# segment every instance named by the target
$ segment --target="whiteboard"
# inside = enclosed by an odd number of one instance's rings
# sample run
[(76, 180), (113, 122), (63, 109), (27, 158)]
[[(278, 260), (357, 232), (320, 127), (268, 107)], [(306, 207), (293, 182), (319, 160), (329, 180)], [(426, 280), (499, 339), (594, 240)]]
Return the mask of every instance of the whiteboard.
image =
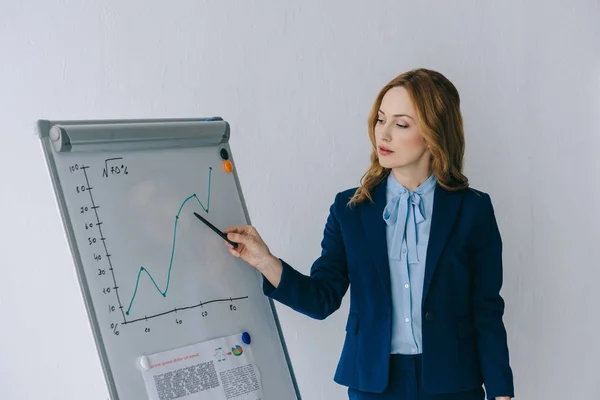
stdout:
[[(218, 118), (85, 121), (60, 121), (38, 120), (37, 129), (80, 286), (111, 399), (134, 400), (148, 398), (138, 363), (141, 356), (243, 332), (250, 333), (252, 351), (260, 376), (265, 400), (299, 399), (300, 397), (272, 300), (262, 294), (262, 277), (259, 272), (228, 252), (223, 240), (197, 219), (192, 212), (199, 213), (221, 230), (231, 226), (250, 223), (229, 144), (230, 130), (228, 122)], [(228, 160), (234, 169), (228, 172), (223, 165)]]

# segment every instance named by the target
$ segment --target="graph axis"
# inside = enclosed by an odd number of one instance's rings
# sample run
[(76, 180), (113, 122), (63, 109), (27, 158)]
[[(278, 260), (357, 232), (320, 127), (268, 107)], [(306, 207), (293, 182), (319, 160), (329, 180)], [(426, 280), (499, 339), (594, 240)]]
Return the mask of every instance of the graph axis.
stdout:
[(211, 300), (204, 302), (200, 302), (194, 305), (182, 307), (177, 307), (172, 310), (167, 311), (151, 315), (129, 320), (123, 323), (123, 325), (131, 324), (137, 322), (144, 321), (173, 313), (177, 313), (178, 311), (182, 311), (204, 306), (212, 303), (225, 302), (231, 302), (246, 299), (250, 296), (243, 296), (241, 297), (232, 297), (224, 299), (217, 299)]

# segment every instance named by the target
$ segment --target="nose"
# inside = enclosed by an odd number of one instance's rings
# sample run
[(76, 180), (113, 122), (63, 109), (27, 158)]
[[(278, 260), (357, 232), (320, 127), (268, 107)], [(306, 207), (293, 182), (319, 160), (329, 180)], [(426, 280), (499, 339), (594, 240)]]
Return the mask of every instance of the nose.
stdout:
[(380, 139), (384, 141), (390, 141), (391, 139), (391, 135), (389, 123), (388, 125), (387, 123), (382, 126), (380, 126), (378, 131)]

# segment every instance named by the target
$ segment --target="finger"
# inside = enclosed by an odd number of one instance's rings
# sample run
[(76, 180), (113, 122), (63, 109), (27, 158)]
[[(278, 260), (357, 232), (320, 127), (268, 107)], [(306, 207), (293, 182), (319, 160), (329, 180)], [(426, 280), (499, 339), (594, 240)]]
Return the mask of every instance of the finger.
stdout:
[(237, 243), (248, 244), (252, 242), (252, 238), (249, 236), (237, 233), (227, 233), (227, 238), (232, 241)]
[(239, 225), (237, 226), (232, 226), (222, 231), (225, 233), (232, 233), (230, 232), (237, 233), (241, 233), (239, 234), (247, 233), (248, 231), (248, 226), (246, 225)]

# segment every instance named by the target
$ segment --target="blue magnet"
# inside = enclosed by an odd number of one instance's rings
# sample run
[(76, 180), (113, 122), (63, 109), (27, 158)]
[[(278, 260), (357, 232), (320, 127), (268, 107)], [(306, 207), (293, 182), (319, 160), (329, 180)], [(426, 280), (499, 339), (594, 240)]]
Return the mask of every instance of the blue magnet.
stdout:
[(251, 343), (251, 339), (249, 333), (245, 332), (242, 335), (242, 340), (245, 344), (249, 344)]

